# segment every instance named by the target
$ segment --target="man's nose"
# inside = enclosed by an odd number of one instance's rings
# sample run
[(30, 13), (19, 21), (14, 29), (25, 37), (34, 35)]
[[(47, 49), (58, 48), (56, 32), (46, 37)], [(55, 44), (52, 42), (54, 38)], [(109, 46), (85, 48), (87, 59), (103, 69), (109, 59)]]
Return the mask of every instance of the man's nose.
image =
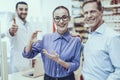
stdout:
[(87, 17), (91, 17), (93, 15), (89, 12), (87, 15)]
[(25, 10), (21, 11), (24, 13), (27, 13), (27, 11)]

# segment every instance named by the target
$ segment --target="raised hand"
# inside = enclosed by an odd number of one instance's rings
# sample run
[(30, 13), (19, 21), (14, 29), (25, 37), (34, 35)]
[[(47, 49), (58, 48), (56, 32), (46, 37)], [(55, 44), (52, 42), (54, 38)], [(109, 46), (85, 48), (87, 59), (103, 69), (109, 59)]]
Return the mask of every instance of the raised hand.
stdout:
[(32, 46), (32, 45), (36, 40), (37, 42), (37, 36), (38, 32), (42, 32), (38, 30), (39, 31), (35, 31), (32, 35), (29, 42), (28, 43), (25, 48), (25, 51), (28, 52), (31, 50)]
[(42, 32), (40, 30), (36, 30), (38, 31), (35, 31), (32, 35), (30, 40), (32, 43), (37, 41), (37, 36), (38, 32)]
[(9, 30), (9, 32), (11, 36), (15, 36), (16, 33), (18, 29), (18, 24), (17, 26), (16, 21), (14, 17), (13, 20), (12, 26)]

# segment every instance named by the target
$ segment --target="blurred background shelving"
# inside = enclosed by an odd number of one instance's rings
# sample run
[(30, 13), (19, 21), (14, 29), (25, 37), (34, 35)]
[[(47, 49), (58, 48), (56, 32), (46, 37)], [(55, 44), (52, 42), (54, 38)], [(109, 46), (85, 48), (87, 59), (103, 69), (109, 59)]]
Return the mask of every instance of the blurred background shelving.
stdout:
[[(88, 38), (88, 32), (89, 34), (88, 29), (89, 28), (84, 25), (84, 18), (82, 10), (82, 7), (81, 9), (84, 0), (71, 0), (71, 11), (72, 15), (71, 13), (72, 17), (73, 27), (70, 28), (70, 30), (74, 30), (74, 32), (78, 34), (81, 38), (84, 44), (87, 40)], [(119, 32), (120, 32), (120, 0), (100, 0), (103, 6), (104, 11), (103, 12), (103, 17), (104, 21), (108, 24), (108, 28), (109, 27)]]
[[(103, 8), (104, 8), (103, 16), (104, 15), (103, 18), (105, 22), (109, 25), (108, 27), (109, 27), (115, 30), (115, 31), (120, 32), (120, 0), (108, 0), (109, 2), (108, 2), (109, 4), (105, 5), (105, 0), (103, 0), (102, 4), (103, 3)], [(106, 1), (107, 1), (107, 0)]]
[(88, 37), (88, 32), (87, 27), (84, 27), (84, 17), (82, 12), (82, 8), (81, 8), (84, 0), (73, 0), (71, 1), (72, 5), (72, 9), (70, 10), (72, 10), (72, 14), (73, 22), (74, 27), (73, 27), (75, 31), (81, 38), (83, 43), (85, 43), (87, 41)]

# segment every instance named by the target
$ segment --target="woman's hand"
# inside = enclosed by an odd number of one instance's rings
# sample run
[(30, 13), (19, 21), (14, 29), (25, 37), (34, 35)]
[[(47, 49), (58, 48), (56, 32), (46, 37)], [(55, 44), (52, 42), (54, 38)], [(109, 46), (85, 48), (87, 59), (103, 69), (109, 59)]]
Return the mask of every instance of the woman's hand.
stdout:
[(48, 53), (46, 49), (43, 49), (43, 53), (49, 57), (51, 59), (57, 62), (60, 60), (59, 55), (54, 51), (53, 50), (53, 54)]

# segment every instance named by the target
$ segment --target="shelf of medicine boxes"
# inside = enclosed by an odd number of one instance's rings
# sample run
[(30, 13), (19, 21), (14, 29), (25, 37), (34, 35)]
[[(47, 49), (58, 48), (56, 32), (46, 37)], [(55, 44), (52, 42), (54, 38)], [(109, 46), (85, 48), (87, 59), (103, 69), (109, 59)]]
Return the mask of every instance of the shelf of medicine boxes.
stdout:
[(81, 8), (83, 1), (77, 0), (72, 0), (72, 17), (75, 17), (80, 16), (81, 12)]
[(74, 17), (74, 27), (76, 32), (80, 34), (79, 35), (81, 38), (83, 43), (85, 43), (87, 41), (88, 37), (88, 31), (87, 27), (84, 27), (84, 17), (82, 16), (77, 16), (79, 17)]
[(85, 43), (87, 41), (88, 37), (88, 32), (86, 27), (84, 27), (84, 24), (83, 19), (84, 19), (82, 15), (83, 13), (82, 12), (82, 8), (81, 7), (83, 3), (83, 0), (72, 0), (72, 15), (73, 19), (74, 27), (75, 32), (78, 33), (81, 38), (83, 43)]
[(109, 26), (114, 27), (115, 27), (120, 25), (120, 4), (115, 4), (117, 5), (104, 5), (104, 9), (103, 16), (104, 14), (103, 18), (105, 21), (106, 22), (107, 22)]

